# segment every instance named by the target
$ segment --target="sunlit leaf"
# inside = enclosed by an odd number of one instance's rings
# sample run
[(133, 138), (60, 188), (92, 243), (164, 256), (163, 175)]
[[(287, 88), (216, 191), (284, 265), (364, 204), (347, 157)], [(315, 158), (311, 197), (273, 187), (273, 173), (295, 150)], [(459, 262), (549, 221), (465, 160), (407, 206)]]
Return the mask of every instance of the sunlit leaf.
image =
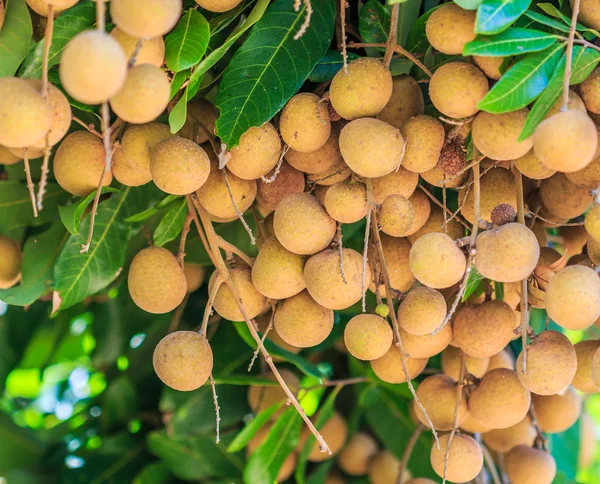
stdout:
[(196, 9), (189, 9), (181, 18), (176, 26), (165, 38), (165, 56), (167, 67), (174, 72), (179, 72), (192, 67), (200, 62), (208, 46), (210, 35), (210, 31), (208, 21)]
[(269, 421), (278, 409), (282, 406), (283, 402), (278, 402), (260, 412), (236, 435), (235, 439), (231, 442), (227, 448), (227, 452), (238, 452), (245, 448), (247, 445), (261, 428)]
[(500, 56), (521, 55), (529, 52), (540, 51), (547, 48), (557, 41), (557, 36), (536, 30), (517, 28), (509, 28), (509, 29), (495, 36), (479, 36), (473, 41), (466, 44), (463, 53), (466, 57), (468, 55), (489, 56)]
[(483, 0), (477, 11), (475, 26), (475, 32), (479, 34), (496, 34), (501, 32), (511, 26), (522, 14), (526, 12), (532, 0)]

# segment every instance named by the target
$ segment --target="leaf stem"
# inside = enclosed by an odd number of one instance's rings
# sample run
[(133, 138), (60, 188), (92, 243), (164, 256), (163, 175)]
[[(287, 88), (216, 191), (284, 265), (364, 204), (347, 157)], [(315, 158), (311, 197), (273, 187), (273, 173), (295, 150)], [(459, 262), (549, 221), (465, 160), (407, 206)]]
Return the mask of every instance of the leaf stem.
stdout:
[(569, 89), (572, 67), (573, 46), (576, 29), (577, 19), (579, 12), (580, 4), (580, 0), (573, 0), (572, 5), (572, 15), (566, 54), (566, 62), (563, 86), (563, 99), (561, 111), (566, 111), (568, 107), (569, 95)]

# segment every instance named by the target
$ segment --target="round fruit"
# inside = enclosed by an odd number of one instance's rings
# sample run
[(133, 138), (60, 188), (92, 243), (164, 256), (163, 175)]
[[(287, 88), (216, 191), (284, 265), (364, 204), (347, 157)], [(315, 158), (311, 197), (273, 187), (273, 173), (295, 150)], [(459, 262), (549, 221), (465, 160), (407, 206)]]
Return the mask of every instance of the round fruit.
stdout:
[(575, 424), (581, 414), (582, 406), (582, 399), (573, 387), (569, 386), (565, 391), (559, 394), (547, 396), (543, 396), (532, 394), (532, 399), (535, 409), (536, 419), (539, 426), (542, 431), (548, 433), (559, 433), (563, 432)]
[(314, 254), (324, 249), (330, 244), (335, 234), (336, 224), (320, 203), (313, 195), (306, 193), (296, 193), (289, 196), (280, 201), (275, 211), (273, 226), (278, 240), (286, 249), (296, 254), (307, 255)]
[(364, 475), (369, 471), (369, 467), (378, 450), (378, 445), (375, 439), (369, 435), (363, 432), (359, 432), (354, 434), (345, 447), (339, 455), (337, 461), (341, 469), (347, 474), (355, 476)]
[(409, 119), (424, 112), (424, 99), (423, 94), (419, 85), (414, 78), (407, 75), (401, 75), (393, 78), (393, 88), (391, 97), (388, 103), (378, 116), (379, 119), (399, 129)]
[(327, 108), (325, 104), (320, 102), (319, 97), (311, 93), (300, 93), (291, 98), (281, 112), (280, 123), (280, 130), (281, 136), (286, 144), (293, 150), (303, 152), (313, 152), (320, 148), (326, 143), (330, 136), (331, 132), (331, 124)]
[(414, 243), (410, 251), (409, 264), (411, 271), (417, 280), (426, 286), (439, 289), (449, 287), (460, 281), (466, 270), (466, 260), (464, 255), (453, 240), (448, 235), (441, 233), (430, 233), (424, 235)]
[[(286, 343), (277, 332), (275, 326), (271, 324), (271, 329), (267, 334), (266, 338), (274, 343), (281, 348), (293, 354), (298, 354), (302, 349)], [(255, 320), (260, 332), (264, 335), (271, 321), (271, 311), (257, 316)], [(273, 360), (276, 362), (280, 362), (285, 361), (280, 357), (273, 356)]]
[(444, 214), (443, 209), (434, 204), (431, 207), (430, 214), (425, 224), (421, 228), (411, 235), (407, 236), (408, 241), (412, 244), (422, 236), (426, 234), (435, 232), (438, 233), (446, 233), (454, 240), (463, 237), (465, 234), (465, 229), (463, 225), (456, 221), (456, 219), (448, 220), (446, 226), (446, 230), (444, 230)]
[(0, 235), (0, 289), (8, 289), (17, 283), (20, 278), (21, 268), (21, 254), (17, 244), (7, 237)]
[[(54, 175), (59, 185), (69, 193), (79, 196), (86, 196), (96, 190), (103, 172), (105, 164), (105, 153), (101, 139), (87, 131), (77, 131), (65, 137), (55, 154), (53, 165)], [(104, 177), (103, 186), (108, 186), (112, 181), (112, 172), (107, 172)]]
[[(319, 430), (320, 433), (334, 455), (338, 454), (345, 444), (348, 432), (346, 421), (336, 410), (330, 419), (325, 422)], [(329, 459), (331, 456), (321, 451), (318, 442), (314, 440), (313, 446), (307, 460), (314, 462), (320, 462)], [(309, 428), (303, 427), (300, 437), (299, 449), (303, 448), (309, 434)]]
[[(383, 356), (370, 362), (372, 370), (378, 378), (385, 382), (395, 384), (407, 382), (406, 376), (402, 366), (400, 349), (393, 344)], [(428, 363), (428, 358), (413, 358), (407, 357), (405, 361), (409, 379), (412, 380), (422, 373)]]
[(51, 0), (53, 1), (45, 0), (26, 0), (27, 5), (35, 12), (39, 15), (43, 17), (48, 17), (49, 11), (48, 7), (50, 3), (54, 7), (53, 12), (53, 16), (56, 17), (60, 12), (75, 5), (80, 0)]
[(136, 51), (138, 42), (142, 41), (141, 47), (136, 55), (134, 66), (145, 64), (150, 64), (160, 68), (164, 62), (165, 52), (165, 42), (161, 36), (142, 40), (126, 33), (118, 27), (114, 27), (110, 34), (115, 38), (122, 48), (127, 59), (130, 60)]
[(473, 56), (473, 60), (478, 67), (482, 70), (487, 77), (493, 80), (499, 80), (502, 76), (503, 71), (501, 71), (502, 64), (503, 64), (506, 58), (505, 57), (479, 56)]
[(399, 130), (384, 122), (373, 118), (361, 118), (350, 122), (341, 131), (339, 142), (340, 150), (344, 160), (349, 167), (360, 176), (372, 178), (385, 176), (395, 170), (401, 162), (404, 145), (404, 140)]
[(312, 347), (317, 345), (324, 341), (329, 335), (333, 327), (334, 319), (333, 311), (327, 309), (315, 302), (308, 292), (304, 291), (287, 299), (280, 304), (275, 312), (274, 321), (275, 328), (280, 337), (287, 343), (296, 347), (303, 348)]
[[(251, 269), (245, 263), (237, 262), (229, 270), (230, 276), (238, 292), (247, 315), (251, 319), (257, 316), (265, 307), (266, 299), (261, 293), (257, 291), (252, 282), (251, 273)], [(237, 304), (229, 287), (223, 281), (216, 293), (213, 306), (216, 312), (225, 319), (232, 321), (244, 321), (244, 316), (241, 312)], [(208, 285), (209, 294), (213, 293), (213, 288), (219, 271), (214, 271), (210, 278)]]
[(446, 434), (439, 438), (440, 448), (438, 449), (436, 445), (432, 446), (430, 457), (432, 467), (438, 476), (445, 477), (448, 481), (456, 483), (464, 483), (472, 480), (481, 472), (483, 465), (483, 455), (480, 445), (472, 437), (461, 434), (455, 434), (450, 447), (446, 472), (444, 472), (446, 459), (446, 455), (448, 448), (450, 435)]
[[(448, 431), (452, 429), (454, 424), (454, 415), (456, 406), (457, 388), (457, 382), (446, 375), (440, 374), (427, 377), (421, 382), (416, 391), (417, 396), (434, 426), (437, 431)], [(462, 424), (468, 416), (468, 412), (466, 394), (463, 392), (461, 396), (461, 400), (458, 407), (458, 425)], [(423, 412), (414, 400), (413, 407), (417, 417), (422, 424), (429, 427), (429, 424)]]
[(513, 370), (515, 369), (515, 361), (513, 356), (509, 352), (509, 350), (505, 349), (490, 358), (488, 369), (487, 371), (491, 371), (498, 368), (503, 368)]
[[(460, 375), (460, 370), (462, 354), (461, 350), (452, 346), (448, 346), (441, 354), (441, 364), (442, 372), (457, 381)], [(476, 358), (466, 355), (465, 368), (465, 372), (477, 378), (480, 378), (484, 376), (488, 370), (490, 358)]]
[(563, 328), (576, 330), (590, 327), (600, 316), (600, 279), (593, 269), (579, 265), (574, 265), (566, 267), (555, 274), (548, 285), (545, 296), (546, 309), (549, 317)]
[(505, 466), (507, 475), (512, 484), (551, 484), (554, 480), (556, 473), (556, 463), (553, 457), (544, 451), (524, 445), (520, 445), (515, 447), (505, 455)]
[[(592, 360), (592, 378), (595, 385), (600, 389), (600, 349), (597, 349), (594, 353)], [(595, 325), (598, 326), (598, 324)]]
[(464, 431), (472, 434), (479, 433), (481, 434), (490, 431), (490, 429), (473, 419), (469, 414), (466, 420), (461, 424), (460, 429)]
[(365, 185), (360, 183), (348, 182), (341, 182), (330, 187), (327, 191), (325, 195), (323, 204), (329, 215), (335, 220), (341, 223), (353, 223), (359, 221), (367, 215), (368, 209)]
[(347, 65), (347, 69), (340, 69), (332, 80), (329, 93), (331, 105), (341, 117), (350, 120), (370, 116), (375, 116), (381, 112), (387, 104), (392, 94), (392, 79), (389, 69), (378, 59), (371, 57), (362, 57), (351, 62)]
[(436, 119), (425, 115), (419, 115), (412, 118), (402, 125), (401, 132), (403, 137), (406, 141), (404, 156), (402, 159), (402, 166), (411, 172), (423, 173), (433, 168), (437, 165), (444, 142), (445, 138), (445, 133), (443, 125)]
[[(68, 131), (72, 121), (72, 114), (69, 102), (65, 95), (57, 88), (51, 84), (48, 84), (47, 101), (52, 110), (52, 119), (49, 131), (47, 135), (49, 146), (54, 146), (65, 136)], [(26, 81), (34, 87), (38, 92), (42, 93), (42, 81), (37, 79), (26, 79)], [(46, 135), (41, 140), (29, 147), (43, 150), (46, 145)]]
[(4, 146), (0, 145), (0, 165), (4, 165), (6, 166), (13, 165), (21, 161), (23, 158), (12, 153), (9, 149)]
[(438, 332), (433, 335), (429, 334), (425, 335), (414, 335), (405, 331), (401, 326), (399, 329), (400, 336), (404, 350), (411, 358), (428, 358), (440, 353), (448, 347), (452, 339), (452, 326), (447, 324)]
[(307, 179), (309, 183), (324, 186), (330, 186), (343, 181), (350, 177), (352, 175), (352, 171), (343, 160), (331, 168), (321, 173), (308, 175)]
[(522, 141), (517, 141), (523, 128), (529, 112), (526, 108), (502, 114), (493, 114), (481, 111), (472, 123), (472, 136), (473, 142), (479, 151), (488, 158), (499, 161), (516, 159), (528, 153), (533, 145), (533, 138), (528, 138)]
[[(275, 386), (250, 386), (248, 393), (248, 403), (252, 411), (256, 414), (272, 406), (277, 403), (282, 403), (282, 407), (273, 415), (272, 420), (275, 420), (285, 409), (284, 403), (288, 397), (282, 387), (278, 384)], [(282, 369), (279, 373), (293, 394), (297, 394), (300, 384), (298, 377), (292, 372), (286, 369)], [(272, 374), (262, 376), (270, 380), (276, 381), (276, 377)]]
[(137, 0), (112, 0), (110, 6), (110, 11), (111, 17), (115, 24), (125, 32), (132, 36), (140, 38), (150, 38), (162, 36), (171, 30), (175, 25), (179, 19), (182, 8), (182, 0), (147, 0), (141, 9)]
[(205, 336), (193, 331), (176, 331), (165, 336), (156, 347), (153, 354), (153, 366), (158, 377), (169, 387), (179, 391), (190, 391), (195, 390), (202, 386), (207, 380), (212, 371), (213, 365), (213, 354), (209, 343)]
[[(577, 110), (581, 111), (585, 113), (587, 110), (584, 102), (581, 98), (576, 92), (569, 88), (569, 96), (567, 110)], [(562, 94), (559, 99), (553, 105), (546, 115), (544, 119), (546, 119), (557, 113), (561, 112), (562, 107), (563, 103)], [(580, 86), (581, 89), (581, 83)]]
[(534, 442), (537, 434), (530, 417), (527, 414), (524, 419), (512, 426), (506, 428), (491, 430), (482, 435), (483, 441), (488, 448), (497, 452), (507, 452), (516, 446), (521, 445), (531, 446)]
[[(263, 444), (272, 428), (272, 424), (267, 424), (260, 428), (249, 442), (246, 448), (246, 453), (248, 458)], [(284, 482), (292, 475), (296, 467), (297, 457), (296, 453), (292, 451), (286, 458), (280, 468), (275, 480), (277, 482)]]
[(293, 253), (284, 248), (274, 236), (263, 243), (252, 267), (252, 281), (256, 289), (266, 297), (273, 299), (286, 299), (299, 293), (306, 288), (303, 271), (305, 260), (302, 256)]
[[(242, 0), (196, 0), (196, 3), (206, 10), (219, 13), (224, 12), (231, 10), (241, 3)], [(285, 479), (278, 479), (281, 481), (287, 480)]]
[[(600, 68), (596, 68), (580, 85), (580, 93), (587, 109), (591, 112), (596, 114), (600, 113), (600, 97), (598, 94), (598, 90), (600, 86)], [(599, 11), (597, 15), (600, 15)]]
[(600, 183), (600, 156), (597, 156), (584, 168), (578, 171), (570, 173), (566, 173), (565, 176), (573, 183), (581, 187), (591, 189), (595, 189)]
[(343, 162), (339, 147), (339, 139), (341, 127), (337, 124), (332, 125), (331, 133), (326, 143), (317, 150), (310, 152), (302, 152), (289, 149), (284, 155), (287, 162), (296, 169), (302, 172), (310, 174), (321, 174), (333, 169), (338, 165)]
[(252, 127), (241, 136), (238, 146), (233, 148), (230, 152), (231, 156), (227, 164), (227, 168), (235, 175), (244, 180), (254, 180), (266, 175), (275, 167), (280, 158), (281, 142), (279, 135), (274, 127), (271, 123), (266, 123), (260, 127)]
[(532, 231), (523, 224), (509, 223), (499, 227), (495, 227), (479, 234), (477, 238), (477, 255), (475, 259), (475, 264), (479, 272), (485, 277), (495, 281), (504, 283), (515, 282), (525, 279), (535, 268), (539, 258), (540, 250), (537, 239)]
[(417, 287), (408, 292), (398, 309), (397, 317), (399, 326), (409, 333), (416, 335), (429, 335), (442, 325), (447, 313), (447, 309), (445, 299), (439, 291), (426, 287)]
[(183, 271), (186, 278), (187, 288), (188, 293), (194, 292), (201, 287), (205, 279), (206, 272), (206, 268), (200, 264), (189, 262), (185, 262)]
[[(450, 188), (454, 188), (462, 186), (469, 174), (468, 170), (461, 171), (463, 170), (463, 168), (455, 175), (450, 176), (443, 171), (440, 167), (440, 162), (433, 168), (420, 174), (423, 179), (434, 186)], [(453, 151), (457, 152), (455, 145), (446, 145), (449, 146), (453, 146)], [(444, 147), (442, 150), (442, 155), (444, 155)], [(462, 164), (462, 159), (457, 164)], [(453, 158), (455, 161), (459, 158)], [(460, 155), (461, 159), (462, 155)]]
[(382, 177), (372, 179), (373, 199), (374, 203), (381, 205), (387, 197), (394, 194), (398, 194), (408, 199), (415, 191), (418, 184), (419, 177), (417, 173), (411, 172), (400, 166), (400, 168)]
[(434, 49), (449, 55), (462, 54), (465, 44), (475, 39), (476, 35), (474, 31), (476, 12), (475, 10), (465, 10), (453, 3), (443, 5), (434, 11), (428, 19), (426, 25), (426, 33), (427, 39)]
[(132, 261), (128, 276), (128, 284), (129, 292), (136, 305), (145, 311), (155, 314), (167, 313), (175, 309), (183, 300), (186, 294), (187, 288), (186, 278), (174, 255), (166, 249), (158, 247), (149, 247), (138, 252)]
[(257, 181), (257, 186), (256, 201), (267, 210), (271, 211), (275, 210), (280, 201), (287, 196), (296, 193), (303, 193), (305, 186), (305, 181), (303, 173), (292, 167), (288, 163), (283, 162), (278, 173), (275, 175), (274, 171), (269, 172), (266, 177), (267, 181), (261, 179)]
[(369, 361), (377, 359), (383, 356), (389, 349), (392, 343), (393, 337), (393, 332), (386, 320), (379, 316), (372, 314), (360, 314), (355, 316), (347, 323), (344, 333), (344, 341), (347, 349), (356, 359)]
[(563, 173), (557, 173), (551, 177), (542, 181), (540, 187), (540, 198), (545, 208), (553, 215), (562, 219), (568, 219), (576, 217), (583, 214), (590, 205), (593, 199), (589, 189), (578, 186), (570, 181)]
[[(371, 484), (397, 484), (400, 470), (400, 460), (396, 458), (394, 454), (387, 450), (381, 450), (372, 460), (369, 469), (369, 479)], [(410, 484), (406, 480), (410, 478), (410, 471), (405, 469), (401, 482), (404, 484)], [(431, 484), (429, 483), (420, 483), (423, 484)]]
[[(63, 51), (59, 68), (60, 80), (67, 93), (78, 101), (87, 104), (98, 104), (106, 101), (113, 96), (123, 87), (127, 73), (127, 60), (123, 50), (115, 38), (106, 33), (95, 30), (88, 30), (72, 38)], [(111, 2), (112, 6), (117, 2)], [(145, 10), (137, 8), (141, 11)]]
[(577, 370), (572, 381), (572, 385), (576, 390), (588, 394), (599, 392), (599, 388), (594, 380), (593, 373), (593, 368), (594, 356), (600, 346), (600, 340), (590, 340), (588, 341), (582, 341), (574, 345), (575, 350), (577, 357)]
[(532, 149), (528, 153), (515, 160), (515, 166), (522, 174), (531, 179), (540, 180), (548, 178), (555, 174), (556, 170), (547, 167), (536, 155)]
[[(409, 242), (404, 238), (393, 237), (383, 234), (380, 237), (384, 256), (388, 272), (391, 287), (401, 292), (407, 292), (412, 286), (415, 280), (408, 266), (410, 247)], [(370, 246), (368, 250), (368, 261), (373, 277), (369, 287), (372, 292), (375, 292), (375, 285), (374, 280), (376, 276), (375, 271), (375, 266), (373, 261), (377, 260), (377, 252), (375, 248)], [(380, 285), (379, 289), (383, 298), (386, 298), (386, 290), (384, 285)]]
[(482, 71), (475, 66), (462, 62), (450, 62), (438, 68), (434, 73), (429, 84), (429, 92), (432, 103), (441, 113), (452, 118), (466, 118), (474, 115), (479, 111), (478, 104), (486, 95), (489, 89), (488, 81)]
[(415, 212), (411, 203), (403, 196), (398, 194), (394, 194), (387, 197), (381, 206), (380, 219), (379, 219), (381, 231), (391, 236), (400, 237), (407, 234), (414, 224), (415, 216)]

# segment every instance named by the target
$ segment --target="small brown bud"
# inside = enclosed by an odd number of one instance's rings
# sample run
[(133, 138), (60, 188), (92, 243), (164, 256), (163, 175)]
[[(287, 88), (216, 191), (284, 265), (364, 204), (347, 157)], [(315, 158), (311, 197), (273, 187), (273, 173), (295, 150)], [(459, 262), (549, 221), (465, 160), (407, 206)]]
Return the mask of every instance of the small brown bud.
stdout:
[(511, 205), (503, 203), (498, 205), (492, 210), (491, 215), (491, 219), (494, 225), (500, 226), (514, 221), (516, 217), (516, 213), (514, 208)]
[(446, 140), (442, 149), (438, 163), (439, 168), (447, 175), (453, 176), (461, 172), (465, 166), (466, 162), (466, 156), (464, 151), (461, 146), (450, 141)]

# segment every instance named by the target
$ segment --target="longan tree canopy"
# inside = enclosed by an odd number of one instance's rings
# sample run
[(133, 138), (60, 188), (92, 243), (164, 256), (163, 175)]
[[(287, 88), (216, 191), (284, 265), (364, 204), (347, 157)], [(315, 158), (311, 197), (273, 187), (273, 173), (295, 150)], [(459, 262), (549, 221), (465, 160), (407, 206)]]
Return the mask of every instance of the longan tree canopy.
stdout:
[(375, 484), (488, 483), (567, 484), (600, 482), (600, 157), (600, 0), (0, 0), (0, 482), (37, 483)]

